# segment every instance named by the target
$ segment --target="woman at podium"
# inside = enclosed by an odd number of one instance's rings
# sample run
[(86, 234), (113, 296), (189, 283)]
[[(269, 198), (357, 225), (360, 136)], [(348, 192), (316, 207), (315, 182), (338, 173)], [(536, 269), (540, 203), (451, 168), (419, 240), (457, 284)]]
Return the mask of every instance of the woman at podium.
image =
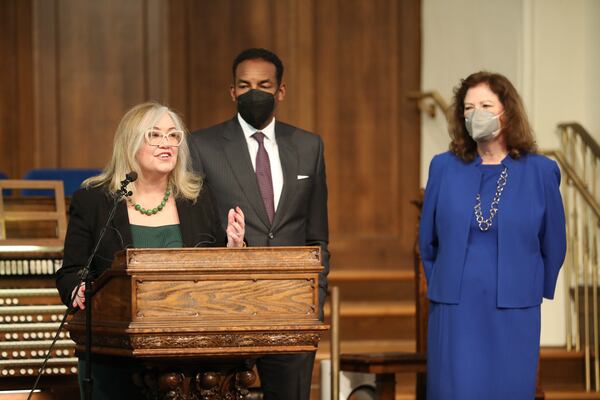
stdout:
[[(201, 178), (192, 172), (186, 130), (180, 117), (167, 107), (156, 103), (143, 103), (132, 108), (123, 117), (116, 130), (111, 160), (100, 175), (87, 179), (72, 197), (69, 213), (69, 221), (64, 247), (63, 267), (57, 272), (57, 284), (63, 303), (78, 310), (85, 308), (85, 286), (80, 283), (79, 271), (85, 265), (109, 217), (116, 193), (121, 187), (124, 179), (131, 181), (127, 189), (131, 194), (118, 203), (114, 217), (107, 230), (91, 263), (91, 272), (94, 279), (110, 267), (115, 253), (125, 248), (169, 248), (217, 246), (244, 247), (245, 216), (239, 207), (229, 210), (227, 228), (223, 230), (212, 194)], [(95, 357), (93, 363), (93, 399), (135, 399), (141, 396), (131, 378), (136, 366), (121, 359), (106, 357)], [(85, 361), (80, 358), (79, 366), (80, 388)]]

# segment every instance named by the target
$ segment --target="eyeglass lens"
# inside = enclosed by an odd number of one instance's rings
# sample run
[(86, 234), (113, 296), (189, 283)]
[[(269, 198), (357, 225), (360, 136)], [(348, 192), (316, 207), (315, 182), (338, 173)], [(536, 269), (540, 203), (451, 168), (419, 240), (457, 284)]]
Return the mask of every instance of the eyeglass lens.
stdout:
[(166, 134), (160, 131), (156, 130), (149, 130), (146, 134), (148, 144), (154, 146), (158, 146), (164, 143), (170, 146), (176, 146), (180, 145), (183, 139), (183, 132), (179, 131), (170, 131)]

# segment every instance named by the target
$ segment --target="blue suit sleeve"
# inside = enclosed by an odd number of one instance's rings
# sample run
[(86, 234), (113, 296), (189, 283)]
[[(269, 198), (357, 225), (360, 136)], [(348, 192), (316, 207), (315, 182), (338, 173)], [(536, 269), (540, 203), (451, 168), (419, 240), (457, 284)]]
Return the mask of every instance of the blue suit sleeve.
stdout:
[(432, 159), (429, 169), (429, 174), (425, 192), (419, 228), (419, 245), (420, 253), (427, 281), (429, 281), (437, 255), (438, 247), (438, 241), (437, 232), (435, 224), (436, 209), (440, 183), (442, 172), (442, 163), (439, 155)]
[(559, 169), (556, 162), (552, 161), (551, 167), (544, 174), (544, 186), (545, 190), (546, 206), (542, 228), (539, 234), (540, 245), (544, 264), (544, 281), (543, 296), (548, 299), (552, 299), (554, 295), (557, 278), (565, 257), (566, 251), (566, 234), (564, 209), (560, 192), (560, 182), (561, 178)]

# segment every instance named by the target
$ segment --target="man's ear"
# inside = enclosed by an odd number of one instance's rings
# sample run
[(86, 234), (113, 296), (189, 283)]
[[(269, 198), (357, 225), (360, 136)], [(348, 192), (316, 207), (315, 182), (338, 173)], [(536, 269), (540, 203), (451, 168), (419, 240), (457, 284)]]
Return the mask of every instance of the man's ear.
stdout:
[(230, 87), (230, 95), (232, 99), (233, 102), (236, 102), (235, 89), (235, 88), (234, 84), (231, 84)]
[(282, 83), (279, 87), (277, 92), (276, 94), (276, 98), (278, 101), (282, 101), (285, 97), (286, 91), (286, 87), (285, 83)]

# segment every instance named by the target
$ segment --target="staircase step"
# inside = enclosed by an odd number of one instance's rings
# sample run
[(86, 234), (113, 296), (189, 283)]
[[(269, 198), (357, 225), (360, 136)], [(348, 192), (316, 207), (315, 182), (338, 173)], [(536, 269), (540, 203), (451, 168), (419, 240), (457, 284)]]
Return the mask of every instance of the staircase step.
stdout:
[(596, 399), (600, 399), (600, 393), (596, 392), (567, 391), (549, 391), (545, 390), (545, 400), (575, 400)]
[[(416, 310), (414, 302), (404, 301), (378, 301), (376, 302), (342, 301), (340, 305), (340, 317), (372, 317), (376, 316), (381, 317), (410, 317), (415, 316)], [(325, 316), (329, 317), (331, 313), (331, 309), (329, 304), (325, 304)]]
[(570, 392), (584, 392), (585, 373), (583, 352), (573, 351), (568, 351), (564, 348), (548, 347), (542, 347), (540, 351), (540, 359), (541, 365), (540, 376), (542, 388), (546, 391), (557, 392), (565, 391)]
[(339, 287), (340, 299), (342, 302), (349, 301), (378, 302), (383, 301), (409, 301), (414, 302), (415, 287), (414, 284), (414, 273), (409, 270), (378, 270), (364, 270), (366, 271), (342, 270), (329, 274), (329, 287)]
[[(340, 353), (373, 353), (390, 352), (415, 351), (416, 344), (414, 340), (352, 340), (350, 341), (345, 341), (340, 343)], [(326, 359), (330, 358), (330, 341), (324, 341), (319, 344), (319, 347), (316, 356), (317, 360)]]
[(413, 281), (414, 277), (414, 270), (400, 270), (396, 269), (392, 270), (386, 269), (372, 269), (366, 268), (363, 270), (338, 270), (330, 272), (328, 276), (328, 281), (334, 284), (338, 282), (351, 281), (371, 281), (369, 282), (378, 281), (382, 281), (386, 282), (393, 281)]

